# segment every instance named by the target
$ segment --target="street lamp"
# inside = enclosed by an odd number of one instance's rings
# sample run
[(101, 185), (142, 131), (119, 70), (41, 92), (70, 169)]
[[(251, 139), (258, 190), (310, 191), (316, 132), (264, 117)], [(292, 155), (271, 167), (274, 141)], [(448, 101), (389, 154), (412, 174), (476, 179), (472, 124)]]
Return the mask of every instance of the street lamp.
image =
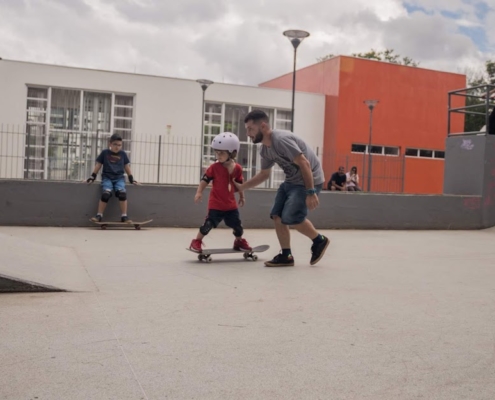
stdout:
[(373, 111), (375, 107), (378, 103), (379, 101), (377, 100), (372, 99), (368, 100), (363, 101), (368, 107), (370, 111), (369, 131), (368, 152), (368, 190), (370, 193), (371, 189), (371, 183), (372, 161), (371, 151), (372, 135), (372, 117)]
[(214, 83), (213, 81), (205, 79), (200, 79), (196, 80), (200, 85), (203, 91), (202, 102), (202, 109), (201, 116), (202, 114), (201, 132), (200, 155), (200, 162), (199, 166), (200, 170), (200, 181), (203, 175), (203, 167), (204, 145), (204, 128), (205, 106), (205, 93), (207, 89), (210, 85)]
[(288, 30), (283, 32), (283, 35), (287, 37), (293, 45), (294, 49), (293, 75), (292, 94), (292, 108), (291, 127), (291, 131), (294, 132), (294, 110), (295, 98), (296, 76), (296, 57), (297, 49), (300, 44), (304, 39), (310, 35), (308, 32), (300, 30)]

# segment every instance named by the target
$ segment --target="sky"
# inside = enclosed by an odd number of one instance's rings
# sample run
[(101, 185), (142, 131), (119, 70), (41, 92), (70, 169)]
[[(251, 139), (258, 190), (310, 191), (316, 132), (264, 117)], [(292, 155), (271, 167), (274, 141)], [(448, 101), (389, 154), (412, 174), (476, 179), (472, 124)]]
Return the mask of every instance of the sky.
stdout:
[(213, 0), (0, 0), (0, 58), (87, 68), (191, 79), (205, 79), (232, 84), (255, 85), (292, 71), (294, 52), (291, 44), (283, 34), (284, 30), (297, 29), (308, 31), (310, 35), (297, 49), (297, 69), (316, 63), (318, 58), (328, 54), (349, 55), (370, 50), (394, 49), (395, 53), (412, 58), (420, 67), (462, 73), (483, 69), (485, 60), (495, 60), (495, 0)]

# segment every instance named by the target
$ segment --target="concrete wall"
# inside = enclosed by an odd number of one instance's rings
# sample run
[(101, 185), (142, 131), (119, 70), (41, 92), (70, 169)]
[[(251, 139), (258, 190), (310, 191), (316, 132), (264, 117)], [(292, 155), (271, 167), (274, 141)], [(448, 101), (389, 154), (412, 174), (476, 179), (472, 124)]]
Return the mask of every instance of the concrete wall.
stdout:
[(485, 174), (485, 163), (487, 140), (491, 143), (495, 143), (493, 138), (482, 135), (455, 135), (447, 138), (446, 143), (444, 171), (444, 194), (469, 195), (474, 195), (481, 196), (483, 193)]
[[(345, 193), (323, 192), (320, 197), (320, 207), (310, 214), (310, 218), (318, 229), (479, 229), (495, 223), (495, 214), (492, 207), (482, 208), (482, 198), (478, 196), (418, 195), (388, 195), (361, 193)], [(9, 226), (91, 226), (89, 219), (95, 214), (100, 191), (98, 184), (88, 185), (82, 183), (0, 180), (0, 225)], [(144, 185), (128, 187), (129, 209), (130, 218), (137, 220), (154, 219), (150, 226), (171, 227), (199, 227), (204, 219), (206, 212), (208, 190), (205, 194), (203, 203), (196, 205), (193, 201), (196, 186), (164, 186)], [(273, 227), (269, 215), (275, 194), (275, 190), (251, 190), (246, 193), (247, 205), (240, 211), (244, 227), (248, 229)], [(104, 219), (117, 220), (119, 216), (117, 200), (112, 197)]]

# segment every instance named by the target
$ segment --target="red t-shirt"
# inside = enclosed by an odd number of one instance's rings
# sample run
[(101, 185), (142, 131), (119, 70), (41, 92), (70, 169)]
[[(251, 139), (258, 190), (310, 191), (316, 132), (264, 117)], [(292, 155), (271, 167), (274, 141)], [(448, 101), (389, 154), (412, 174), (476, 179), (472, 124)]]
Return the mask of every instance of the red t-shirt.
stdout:
[[(208, 208), (216, 210), (227, 211), (237, 209), (238, 207), (234, 193), (238, 190), (232, 181), (234, 180), (239, 183), (243, 182), (242, 168), (240, 164), (235, 164), (233, 172), (229, 175), (228, 169), (218, 162), (214, 162), (207, 170), (205, 174), (208, 178), (212, 179), (212, 189), (209, 197)], [(230, 184), (230, 191), (229, 188), (229, 182)]]

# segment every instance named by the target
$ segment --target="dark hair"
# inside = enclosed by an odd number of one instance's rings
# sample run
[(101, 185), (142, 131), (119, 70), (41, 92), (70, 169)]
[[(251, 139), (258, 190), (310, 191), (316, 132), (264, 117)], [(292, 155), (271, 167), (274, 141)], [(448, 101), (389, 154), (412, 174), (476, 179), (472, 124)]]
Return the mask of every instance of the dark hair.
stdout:
[(109, 142), (112, 143), (116, 141), (122, 141), (122, 137), (118, 134), (114, 134), (110, 137)]
[(355, 166), (354, 165), (351, 169), (351, 171), (354, 170), (357, 172), (357, 167)]
[(264, 111), (260, 110), (253, 110), (247, 114), (244, 120), (244, 124), (251, 120), (255, 123), (261, 121), (268, 123), (269, 119), (267, 115)]

